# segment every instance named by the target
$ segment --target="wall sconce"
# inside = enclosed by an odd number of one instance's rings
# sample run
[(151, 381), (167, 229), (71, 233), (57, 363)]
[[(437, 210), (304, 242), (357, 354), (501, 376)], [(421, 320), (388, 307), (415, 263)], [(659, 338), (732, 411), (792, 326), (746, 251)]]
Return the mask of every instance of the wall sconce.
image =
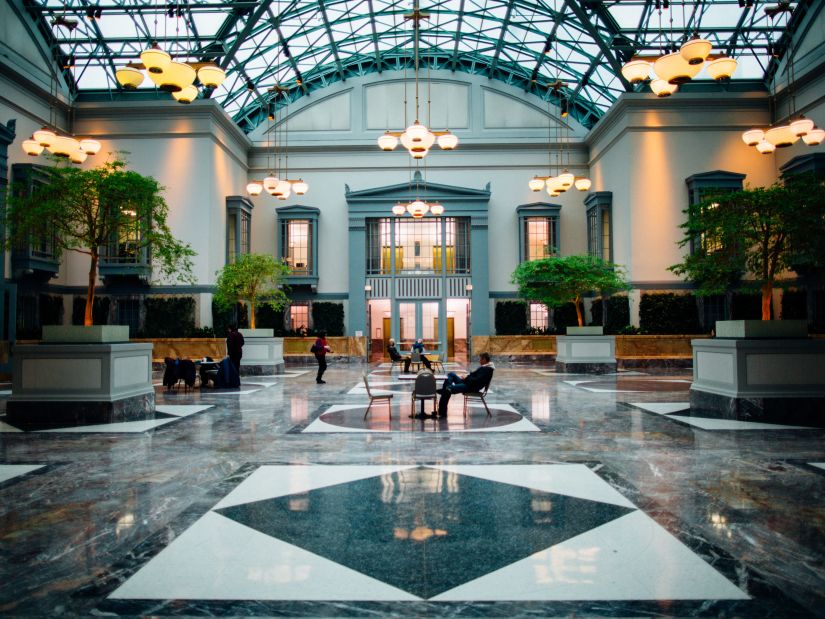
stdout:
[(472, 292), (473, 288), (473, 286), (472, 284), (468, 284), (465, 286), (465, 290), (468, 292)]

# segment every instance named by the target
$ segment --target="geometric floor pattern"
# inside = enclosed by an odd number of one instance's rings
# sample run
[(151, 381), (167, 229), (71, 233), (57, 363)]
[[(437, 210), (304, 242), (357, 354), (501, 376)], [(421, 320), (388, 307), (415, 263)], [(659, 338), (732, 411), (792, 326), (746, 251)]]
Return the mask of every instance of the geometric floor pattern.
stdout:
[(91, 433), (107, 433), (121, 434), (142, 433), (169, 424), (213, 407), (213, 405), (174, 405), (165, 404), (156, 406), (156, 419), (141, 420), (106, 424), (95, 424), (34, 430), (23, 430), (11, 424), (0, 419), (0, 433), (28, 432), (33, 433), (72, 433), (76, 434)]
[(748, 596), (583, 464), (515, 465), (261, 466), (110, 595), (110, 599), (239, 600), (380, 600), (384, 601), (537, 600), (746, 600)]
[(28, 474), (43, 468), (46, 464), (38, 464), (34, 465), (26, 464), (0, 464), (0, 485), (8, 481)]
[[(677, 402), (667, 403), (663, 402), (647, 403), (637, 402), (630, 405), (684, 424), (705, 430), (731, 430), (735, 431), (750, 430), (815, 430), (816, 428), (801, 426), (759, 422), (745, 421), (690, 415), (690, 404), (686, 402)], [(679, 415), (675, 413), (689, 413)]]

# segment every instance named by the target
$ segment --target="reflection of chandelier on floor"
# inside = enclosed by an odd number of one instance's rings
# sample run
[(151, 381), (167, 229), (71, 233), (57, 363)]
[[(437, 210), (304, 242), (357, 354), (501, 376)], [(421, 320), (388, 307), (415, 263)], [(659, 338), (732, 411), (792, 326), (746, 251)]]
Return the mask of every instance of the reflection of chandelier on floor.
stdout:
[[(190, 103), (201, 94), (195, 84), (196, 79), (204, 88), (214, 89), (220, 86), (226, 78), (225, 71), (213, 62), (187, 62), (175, 61), (169, 53), (161, 49), (156, 42), (140, 54), (140, 62), (133, 62), (118, 68), (115, 75), (118, 82), (125, 90), (133, 90), (142, 84), (145, 79), (144, 70), (159, 89), (171, 93), (175, 100), (184, 104)], [(167, 6), (166, 17), (176, 19), (176, 39), (179, 38), (179, 20), (184, 17), (184, 4), (171, 3)], [(155, 40), (157, 40), (157, 12), (155, 18)], [(188, 40), (188, 26), (184, 21)]]
[[(387, 131), (377, 139), (378, 145), (384, 151), (394, 150), (399, 141), (414, 159), (423, 159), (435, 143), (443, 150), (454, 150), (458, 144), (458, 138), (447, 129), (443, 130), (432, 130), (420, 122), (419, 105), (419, 55), (420, 21), (424, 19), (428, 19), (429, 15), (420, 11), (418, 0), (414, 0), (413, 12), (404, 15), (404, 19), (413, 22), (414, 65), (415, 81), (415, 121), (403, 131)], [(406, 116), (407, 101), (405, 94), (404, 108)]]
[[(253, 196), (259, 196), (264, 190), (272, 196), (282, 200), (288, 199), (293, 192), (298, 196), (306, 194), (310, 186), (302, 179), (288, 179), (288, 105), (284, 105), (280, 122), (278, 118), (277, 100), (281, 97), (288, 102), (287, 94), (288, 88), (277, 85), (268, 90), (275, 93), (268, 104), (268, 120), (275, 124), (275, 142), (274, 149), (270, 150), (270, 140), (272, 133), (272, 129), (267, 129), (267, 166), (270, 172), (262, 181), (254, 180), (250, 181), (246, 187), (248, 193)], [(271, 164), (270, 155), (274, 150), (275, 164), (274, 170)], [(279, 178), (280, 171), (283, 170), (283, 177)], [(283, 148), (279, 150), (279, 142)], [(279, 130), (281, 134), (279, 141)]]
[[(551, 96), (548, 92), (548, 176), (535, 175), (527, 184), (532, 191), (537, 192), (546, 187), (547, 192), (550, 197), (557, 197), (574, 186), (578, 191), (588, 191), (592, 185), (590, 179), (586, 177), (577, 177), (566, 168), (562, 169), (564, 162), (564, 156), (563, 141), (561, 152), (557, 153), (559, 174), (553, 176), (552, 151), (551, 147), (552, 143), (553, 118), (551, 112)], [(562, 82), (558, 81), (548, 86), (561, 100), (562, 118), (568, 117), (569, 103), (561, 94)], [(556, 133), (556, 143), (561, 142), (561, 123), (555, 123)], [(569, 150), (567, 165), (569, 165)]]

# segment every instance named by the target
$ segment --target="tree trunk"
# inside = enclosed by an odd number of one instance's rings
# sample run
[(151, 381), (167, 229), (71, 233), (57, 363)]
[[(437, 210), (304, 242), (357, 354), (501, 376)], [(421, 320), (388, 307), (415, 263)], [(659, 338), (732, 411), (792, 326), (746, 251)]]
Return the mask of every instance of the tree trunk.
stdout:
[(581, 308), (580, 296), (577, 296), (574, 301), (574, 303), (576, 310), (578, 325), (580, 327), (584, 326), (583, 323), (583, 318)]
[(91, 263), (88, 280), (86, 303), (84, 317), (84, 326), (93, 326), (93, 306), (96, 278), (99, 257), (96, 252), (93, 252), (91, 256)]
[(254, 302), (250, 302), (250, 326), (251, 330), (256, 328), (255, 319), (255, 304)]
[(771, 313), (772, 291), (773, 287), (771, 282), (766, 282), (761, 286), (762, 294), (762, 320), (767, 321), (771, 320)]

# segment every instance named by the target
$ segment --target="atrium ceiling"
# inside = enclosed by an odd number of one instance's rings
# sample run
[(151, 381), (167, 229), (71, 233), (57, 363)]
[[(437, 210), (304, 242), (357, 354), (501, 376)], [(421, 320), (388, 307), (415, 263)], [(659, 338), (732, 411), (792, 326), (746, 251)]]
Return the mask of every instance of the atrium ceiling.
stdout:
[[(216, 99), (246, 132), (265, 119), (268, 102), (278, 93), (269, 89), (277, 83), (286, 90), (282, 101), (293, 101), (334, 82), (377, 72), (403, 70), (413, 76), (414, 21), (405, 18), (413, 8), (412, 0), (178, 0), (158, 2), (143, 0), (7, 0), (32, 16), (74, 93), (93, 91), (122, 95), (114, 75), (115, 68), (138, 60), (139, 53), (155, 41), (176, 59), (188, 62), (214, 61), (227, 71), (227, 79), (217, 90), (203, 93)], [(696, 34), (713, 42), (714, 52), (734, 56), (739, 64), (734, 79), (769, 80), (794, 30), (811, 2), (769, 2), (757, 0), (670, 1), (660, 0), (422, 0), (420, 8), (428, 16), (420, 22), (420, 63), (423, 77), (427, 70), (451, 70), (483, 75), (534, 93), (543, 98), (564, 96), (569, 101), (571, 114), (585, 126), (593, 126), (622, 92), (642, 89), (625, 81), (620, 72), (621, 65), (635, 55), (654, 57)], [(150, 79), (140, 90), (153, 88)]]

